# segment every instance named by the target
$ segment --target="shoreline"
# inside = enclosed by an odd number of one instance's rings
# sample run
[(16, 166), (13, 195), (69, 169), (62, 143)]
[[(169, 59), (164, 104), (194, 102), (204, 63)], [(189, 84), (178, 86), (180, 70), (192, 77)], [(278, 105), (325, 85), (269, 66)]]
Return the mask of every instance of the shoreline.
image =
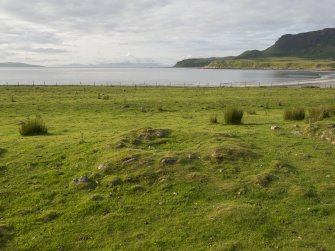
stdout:
[(157, 83), (135, 84), (108, 84), (110, 85), (102, 84), (81, 84), (83, 85), (77, 84), (18, 84), (0, 84), (0, 88), (7, 87), (128, 87), (156, 87), (179, 88), (269, 88), (274, 87), (278, 88), (282, 87), (285, 88), (289, 87), (294, 88), (308, 87), (331, 88), (335, 88), (335, 77), (334, 79), (316, 80), (308, 80), (287, 82), (269, 83), (260, 83), (256, 84), (248, 82), (233, 82), (217, 84), (181, 84), (161, 84)]
[(286, 69), (278, 68), (280, 69), (272, 68), (273, 69), (267, 68), (227, 68), (209, 67), (172, 67), (170, 68), (183, 69), (195, 69), (214, 70), (253, 70), (257, 71), (261, 70), (268, 71), (290, 71), (295, 72), (299, 71), (308, 72), (313, 72), (330, 73), (335, 73), (335, 69), (329, 70), (330, 69), (326, 70), (306, 69)]

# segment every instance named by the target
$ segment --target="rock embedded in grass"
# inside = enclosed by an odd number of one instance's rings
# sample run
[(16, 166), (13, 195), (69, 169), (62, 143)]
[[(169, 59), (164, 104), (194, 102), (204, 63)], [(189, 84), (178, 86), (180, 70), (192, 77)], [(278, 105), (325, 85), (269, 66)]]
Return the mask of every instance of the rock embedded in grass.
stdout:
[(122, 163), (122, 165), (124, 165), (132, 163), (137, 161), (137, 158), (133, 157), (131, 157), (124, 159), (124, 161)]
[(271, 130), (280, 130), (281, 128), (277, 125), (273, 125), (272, 127), (271, 125)]
[(75, 178), (72, 180), (76, 183), (87, 184), (89, 183), (89, 178), (87, 176), (83, 176), (79, 178)]
[(300, 131), (292, 131), (292, 134), (296, 136), (300, 136), (301, 135)]
[(101, 164), (97, 167), (99, 171), (100, 170), (105, 170), (109, 167), (108, 166), (107, 164)]
[(176, 159), (169, 157), (165, 158), (164, 158), (160, 160), (160, 163), (164, 165), (172, 165), (176, 163), (177, 161)]

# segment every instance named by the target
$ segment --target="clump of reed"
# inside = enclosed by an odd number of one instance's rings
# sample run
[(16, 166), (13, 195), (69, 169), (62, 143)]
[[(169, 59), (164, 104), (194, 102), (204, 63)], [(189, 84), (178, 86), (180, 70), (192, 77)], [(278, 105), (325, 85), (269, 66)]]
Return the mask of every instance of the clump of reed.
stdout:
[(48, 134), (48, 130), (45, 124), (42, 120), (41, 118), (28, 118), (27, 121), (21, 123), (19, 130), (20, 134), (23, 136), (44, 135)]
[(305, 109), (300, 107), (296, 107), (292, 108), (289, 108), (284, 110), (284, 120), (304, 120), (305, 118)]
[(331, 109), (327, 106), (318, 106), (320, 107), (316, 107), (310, 108), (308, 109), (309, 119), (313, 121), (320, 121), (326, 118), (328, 118), (330, 117), (332, 113)]
[(244, 111), (239, 108), (235, 107), (229, 107), (228, 109), (227, 107), (224, 113), (224, 119), (226, 124), (237, 125), (242, 123), (242, 119), (243, 117)]

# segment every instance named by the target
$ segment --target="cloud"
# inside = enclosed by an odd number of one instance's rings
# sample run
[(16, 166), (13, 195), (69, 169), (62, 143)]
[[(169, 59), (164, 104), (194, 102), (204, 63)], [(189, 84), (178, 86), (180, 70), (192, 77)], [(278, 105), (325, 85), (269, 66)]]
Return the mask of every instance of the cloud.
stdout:
[[(109, 0), (0, 0), (0, 50), (10, 50), (10, 54), (5, 57), (9, 59), (15, 55), (23, 59), (23, 52), (30, 54), (29, 58), (36, 61), (42, 61), (54, 60), (72, 64), (74, 57), (78, 63), (93, 63), (102, 58), (111, 62), (124, 57), (127, 52), (131, 51), (139, 59), (149, 59), (159, 62), (172, 64), (187, 54), (196, 57), (236, 55), (248, 49), (263, 49), (269, 46), (280, 36), (287, 33), (295, 33), (331, 27), (335, 24), (335, 16), (332, 9), (333, 0), (306, 0), (302, 2), (297, 0), (275, 0), (271, 1), (263, 0), (209, 0), (205, 1), (197, 0), (159, 0), (131, 0), (125, 1)], [(25, 47), (26, 51), (18, 49)]]
[(66, 53), (70, 52), (64, 49), (48, 48), (38, 48), (22, 47), (24, 48), (16, 49), (17, 50), (21, 50), (29, 52), (44, 54), (54, 54), (62, 53)]

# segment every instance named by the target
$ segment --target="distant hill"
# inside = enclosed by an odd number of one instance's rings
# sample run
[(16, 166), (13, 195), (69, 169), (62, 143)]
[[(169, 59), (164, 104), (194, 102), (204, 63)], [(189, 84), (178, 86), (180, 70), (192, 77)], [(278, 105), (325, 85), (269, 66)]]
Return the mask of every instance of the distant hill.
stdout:
[(175, 67), (205, 67), (211, 63), (211, 62), (219, 60), (225, 60), (232, 59), (235, 57), (214, 57), (210, 58), (192, 58), (183, 60), (176, 63)]
[[(225, 64), (218, 64), (215, 62), (225, 62), (231, 60), (239, 60), (243, 59), (253, 60), (265, 58), (300, 58), (304, 60), (335, 60), (335, 28), (328, 28), (321, 30), (302, 33), (294, 35), (290, 34), (285, 35), (278, 39), (274, 45), (262, 51), (256, 50), (249, 50), (236, 57), (230, 57), (220, 58), (216, 57), (208, 58), (199, 58), (182, 60), (176, 63), (175, 67), (209, 67), (221, 65), (223, 69)], [(271, 64), (267, 67), (272, 68)], [(234, 64), (238, 66), (242, 64)]]
[(118, 63), (110, 63), (90, 64), (75, 64), (59, 65), (55, 67), (75, 68), (155, 68), (164, 67), (166, 66), (156, 63), (137, 63), (125, 62), (122, 62)]
[(7, 62), (5, 63), (0, 63), (0, 67), (43, 67), (45, 66), (35, 65), (27, 64), (23, 63), (11, 62)]
[(263, 58), (270, 57), (295, 57), (313, 59), (335, 59), (335, 28), (329, 28), (321, 30), (297, 34), (296, 35), (288, 34), (283, 36), (272, 46), (262, 51), (255, 50), (247, 51), (235, 58), (240, 59), (247, 59), (263, 57)]

